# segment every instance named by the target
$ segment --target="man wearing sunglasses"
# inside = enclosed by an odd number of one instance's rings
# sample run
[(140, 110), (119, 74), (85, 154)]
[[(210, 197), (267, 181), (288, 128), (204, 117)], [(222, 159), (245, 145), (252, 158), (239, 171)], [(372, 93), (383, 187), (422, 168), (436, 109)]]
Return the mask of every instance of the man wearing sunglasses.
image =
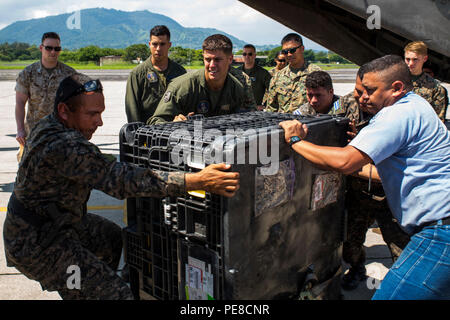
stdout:
[[(16, 80), (16, 99), (15, 116), (17, 128), (17, 132), (16, 139), (22, 147), (25, 145), (26, 139), (32, 129), (39, 120), (52, 112), (56, 91), (60, 82), (66, 77), (76, 73), (74, 69), (58, 61), (61, 50), (60, 38), (58, 34), (53, 32), (43, 33), (42, 42), (39, 48), (41, 52), (41, 60), (30, 65), (20, 72)], [(25, 112), (25, 106), (28, 102), (27, 112)]]
[[(63, 80), (58, 88), (53, 113), (41, 120), (30, 134), (18, 172), (14, 189), (8, 205), (8, 211), (3, 230), (6, 257), (8, 266), (14, 266), (28, 278), (39, 281), (44, 290), (57, 291), (63, 299), (134, 299), (131, 291), (125, 282), (116, 273), (122, 251), (121, 228), (112, 222), (94, 214), (87, 213), (87, 203), (92, 189), (97, 189), (119, 199), (130, 197), (159, 197), (183, 195), (188, 190), (204, 190), (227, 197), (232, 197), (239, 188), (239, 173), (224, 171), (231, 167), (224, 164), (213, 164), (196, 173), (158, 171), (119, 162), (113, 157), (102, 154), (98, 147), (88, 141), (99, 126), (103, 125), (101, 114), (105, 109), (104, 98), (100, 81), (78, 74)], [(79, 287), (69, 286), (71, 273), (69, 268), (74, 266), (80, 269)]]
[(268, 71), (263, 68), (256, 63), (256, 48), (250, 44), (246, 44), (243, 48), (243, 54), (244, 64), (238, 68), (249, 76), (252, 84), (252, 89), (253, 93), (257, 106), (261, 106), (264, 95), (269, 86), (270, 81), (271, 77)]
[(269, 71), (269, 74), (272, 76), (270, 77), (274, 77), (276, 73), (286, 67), (287, 63), (286, 56), (280, 51), (279, 51), (274, 59), (276, 66)]
[(301, 36), (294, 33), (290, 33), (283, 38), (281, 42), (282, 46), (281, 52), (286, 56), (289, 66), (278, 72), (271, 80), (269, 88), (264, 97), (263, 104), (266, 108), (266, 111), (274, 112), (291, 113), (302, 105), (307, 102), (305, 83), (306, 76), (311, 72), (321, 70), (318, 66), (306, 62), (303, 55), (304, 48)]

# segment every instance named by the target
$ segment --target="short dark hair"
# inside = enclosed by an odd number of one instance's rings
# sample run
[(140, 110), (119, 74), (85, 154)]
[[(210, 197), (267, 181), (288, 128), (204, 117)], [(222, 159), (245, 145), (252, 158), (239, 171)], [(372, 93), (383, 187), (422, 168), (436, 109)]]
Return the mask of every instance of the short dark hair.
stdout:
[(60, 41), (60, 39), (59, 35), (55, 32), (47, 32), (43, 34), (42, 37), (41, 43), (43, 43), (45, 39), (49, 38), (54, 39), (56, 39)]
[(410, 71), (403, 58), (397, 55), (385, 55), (385, 56), (375, 59), (363, 65), (361, 68), (363, 68), (362, 72), (362, 80), (365, 74), (374, 72), (377, 73), (382, 73), (381, 79), (385, 84), (389, 85), (396, 81), (402, 81), (407, 89), (410, 90), (412, 89), (412, 80), (411, 76)]
[(150, 31), (150, 39), (152, 35), (157, 37), (166, 35), (169, 41), (170, 39), (170, 32), (168, 28), (164, 25), (155, 25)]
[(281, 60), (279, 58), (280, 55), (284, 55), (285, 54), (281, 52), (283, 51), (278, 51), (275, 56), (274, 60), (277, 61)]
[(367, 64), (363, 64), (362, 67), (361, 65), (357, 72), (357, 77), (362, 80), (365, 73), (366, 65)]
[(247, 44), (242, 48), (247, 49), (254, 49), (252, 50), (256, 52), (256, 49), (254, 45), (250, 44)]
[(282, 45), (287, 42), (292, 41), (294, 41), (300, 43), (302, 46), (303, 44), (302, 37), (298, 34), (294, 33), (290, 33), (283, 37), (283, 39), (281, 41), (281, 45)]
[(229, 38), (224, 35), (220, 34), (216, 34), (209, 36), (203, 41), (202, 48), (203, 51), (207, 50), (211, 51), (220, 50), (229, 55), (230, 54), (232, 53), (233, 46), (232, 42)]
[(314, 71), (307, 75), (305, 82), (305, 87), (313, 89), (321, 87), (326, 88), (324, 89), (329, 90), (333, 89), (332, 80), (330, 76), (327, 72), (323, 71)]

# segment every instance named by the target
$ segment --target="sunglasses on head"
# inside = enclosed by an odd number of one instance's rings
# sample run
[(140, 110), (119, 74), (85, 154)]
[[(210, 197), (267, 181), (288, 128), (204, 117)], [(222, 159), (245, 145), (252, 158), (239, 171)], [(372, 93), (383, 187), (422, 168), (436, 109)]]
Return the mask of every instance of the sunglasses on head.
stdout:
[(294, 54), (298, 48), (300, 48), (303, 45), (298, 46), (293, 48), (281, 50), (282, 53), (286, 55), (289, 53), (292, 54)]
[(251, 56), (254, 54), (250, 52), (251, 53), (243, 53), (243, 56), (248, 56), (246, 55)]
[(50, 51), (55, 50), (53, 51), (57, 52), (61, 51), (61, 47), (59, 46), (55, 47), (51, 46), (44, 46), (44, 47), (46, 51)]
[(64, 102), (70, 99), (70, 98), (85, 92), (101, 92), (103, 88), (101, 83), (100, 80), (91, 80), (82, 85), (78, 88), (72, 93), (68, 96), (66, 98), (63, 102)]

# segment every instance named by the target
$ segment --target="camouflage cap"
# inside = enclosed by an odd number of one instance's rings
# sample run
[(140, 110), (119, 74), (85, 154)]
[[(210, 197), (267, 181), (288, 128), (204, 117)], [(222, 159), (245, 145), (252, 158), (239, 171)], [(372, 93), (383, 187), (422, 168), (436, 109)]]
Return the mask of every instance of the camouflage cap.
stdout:
[[(54, 110), (56, 111), (59, 103), (62, 102), (67, 101), (70, 97), (74, 95), (79, 88), (86, 83), (93, 80), (86, 75), (79, 73), (67, 77), (61, 81), (57, 90), (55, 99)], [(100, 85), (100, 91), (101, 89), (101, 85), (99, 80), (97, 80)]]

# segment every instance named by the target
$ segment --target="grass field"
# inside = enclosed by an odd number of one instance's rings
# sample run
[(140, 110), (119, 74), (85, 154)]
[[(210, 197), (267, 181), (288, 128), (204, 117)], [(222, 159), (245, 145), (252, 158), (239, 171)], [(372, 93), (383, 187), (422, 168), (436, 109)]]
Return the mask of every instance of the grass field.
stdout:
[[(100, 66), (93, 62), (85, 63), (70, 63), (66, 63), (75, 69), (80, 70), (109, 70), (128, 69), (132, 69), (137, 66), (135, 64), (126, 62), (122, 62)], [(35, 60), (23, 60), (21, 61), (12, 61), (10, 62), (0, 61), (0, 70), (22, 70), (27, 66), (37, 61)], [(340, 69), (345, 68), (358, 68), (358, 66), (354, 64), (319, 64), (318, 65), (324, 70)], [(193, 65), (189, 66), (183, 66), (187, 69), (199, 69), (204, 67), (201, 65)], [(273, 67), (265, 67), (265, 69), (269, 70)]]
[[(93, 62), (85, 63), (72, 63), (68, 62), (70, 63), (65, 63), (75, 69), (79, 70), (83, 70), (110, 69), (130, 69), (135, 68), (136, 64), (125, 62), (121, 62), (109, 65), (103, 66), (98, 65)], [(25, 60), (21, 61), (12, 61), (10, 62), (0, 61), (0, 70), (19, 70), (23, 69), (27, 66), (37, 61), (38, 60)]]

